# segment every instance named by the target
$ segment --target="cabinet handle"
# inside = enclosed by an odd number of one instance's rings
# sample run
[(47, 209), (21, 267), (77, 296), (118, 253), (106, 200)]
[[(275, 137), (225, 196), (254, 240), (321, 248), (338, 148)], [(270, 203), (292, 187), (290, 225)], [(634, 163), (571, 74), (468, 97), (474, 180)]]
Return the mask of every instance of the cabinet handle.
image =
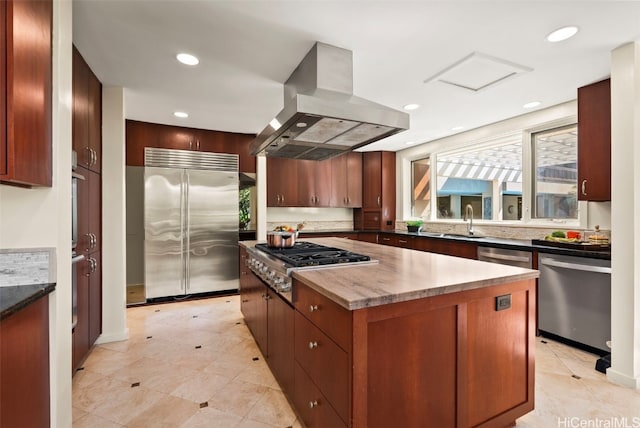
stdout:
[(284, 203), (285, 200), (284, 195), (281, 195), (281, 203)]
[(581, 188), (582, 194), (583, 196), (587, 196), (586, 189), (586, 184), (587, 180), (585, 179), (584, 179), (581, 184)]
[(398, 242), (401, 243), (405, 244), (408, 242), (405, 240), (400, 240), (399, 238)]
[(269, 298), (268, 294), (263, 294), (262, 297), (264, 300), (269, 300)]
[(200, 141), (198, 140), (196, 140), (196, 146), (198, 151), (200, 151)]
[(377, 206), (380, 207), (381, 205), (381, 198), (379, 195), (377, 198)]
[(383, 237), (382, 240), (385, 241), (389, 241), (392, 239), (390, 238)]
[(309, 408), (312, 409), (318, 406), (318, 401), (316, 400), (312, 401), (310, 401), (309, 404)]
[(316, 311), (318, 310), (318, 306), (316, 305), (310, 305), (309, 309), (311, 313), (312, 312)]
[(192, 150), (193, 149), (193, 145), (191, 139), (189, 142), (189, 150)]
[(318, 343), (315, 341), (311, 342), (309, 342), (309, 346), (308, 344), (310, 350), (316, 349), (318, 347)]
[(90, 149), (92, 154), (92, 165), (96, 165), (97, 163), (97, 153), (94, 149)]

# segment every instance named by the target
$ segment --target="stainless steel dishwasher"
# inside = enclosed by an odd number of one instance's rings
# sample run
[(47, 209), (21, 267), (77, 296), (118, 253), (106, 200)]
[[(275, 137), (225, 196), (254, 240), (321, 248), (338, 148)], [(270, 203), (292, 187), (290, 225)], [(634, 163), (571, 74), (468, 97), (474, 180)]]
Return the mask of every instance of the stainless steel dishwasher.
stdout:
[(606, 343), (611, 337), (611, 275), (610, 260), (539, 253), (538, 257), (540, 274), (538, 285), (538, 327), (541, 335), (555, 338), (566, 339), (570, 343), (599, 354), (609, 353)]
[(478, 260), (514, 266), (532, 269), (532, 253), (529, 251), (518, 250), (479, 246), (477, 253)]

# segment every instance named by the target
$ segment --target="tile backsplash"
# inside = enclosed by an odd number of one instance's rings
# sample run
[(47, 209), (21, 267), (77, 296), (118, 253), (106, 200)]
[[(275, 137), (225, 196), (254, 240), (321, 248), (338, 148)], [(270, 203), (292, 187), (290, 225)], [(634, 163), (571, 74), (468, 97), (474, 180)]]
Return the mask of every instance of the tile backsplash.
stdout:
[(51, 283), (56, 281), (55, 262), (55, 248), (30, 248), (28, 249), (0, 249), (0, 287), (5, 286), (15, 286), (22, 285)]

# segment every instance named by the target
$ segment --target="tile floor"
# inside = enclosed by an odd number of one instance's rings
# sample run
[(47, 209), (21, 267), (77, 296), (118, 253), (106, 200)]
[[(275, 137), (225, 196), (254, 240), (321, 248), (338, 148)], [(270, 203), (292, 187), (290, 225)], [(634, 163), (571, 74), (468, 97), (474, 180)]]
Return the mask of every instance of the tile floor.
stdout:
[[(300, 427), (299, 422), (269, 370), (243, 321), (239, 308), (239, 296), (232, 296), (129, 308), (127, 312), (130, 340), (96, 346), (80, 371), (73, 377), (73, 427), (208, 427), (241, 428)], [(617, 386), (607, 381), (605, 376), (594, 370), (596, 356), (573, 349), (552, 341), (538, 338), (536, 349), (536, 409), (516, 422), (519, 427), (640, 426), (640, 392)]]

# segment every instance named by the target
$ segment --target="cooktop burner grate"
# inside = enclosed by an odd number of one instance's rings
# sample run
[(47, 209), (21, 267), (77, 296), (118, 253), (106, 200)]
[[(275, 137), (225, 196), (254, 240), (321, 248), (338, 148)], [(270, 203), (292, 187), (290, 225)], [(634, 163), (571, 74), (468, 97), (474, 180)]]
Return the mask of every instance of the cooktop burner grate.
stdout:
[(302, 241), (304, 242), (298, 242), (291, 248), (274, 248), (270, 247), (266, 244), (256, 244), (256, 248), (273, 256), (294, 267), (316, 266), (343, 263), (351, 263), (369, 261), (371, 257), (336, 248), (330, 247)]

